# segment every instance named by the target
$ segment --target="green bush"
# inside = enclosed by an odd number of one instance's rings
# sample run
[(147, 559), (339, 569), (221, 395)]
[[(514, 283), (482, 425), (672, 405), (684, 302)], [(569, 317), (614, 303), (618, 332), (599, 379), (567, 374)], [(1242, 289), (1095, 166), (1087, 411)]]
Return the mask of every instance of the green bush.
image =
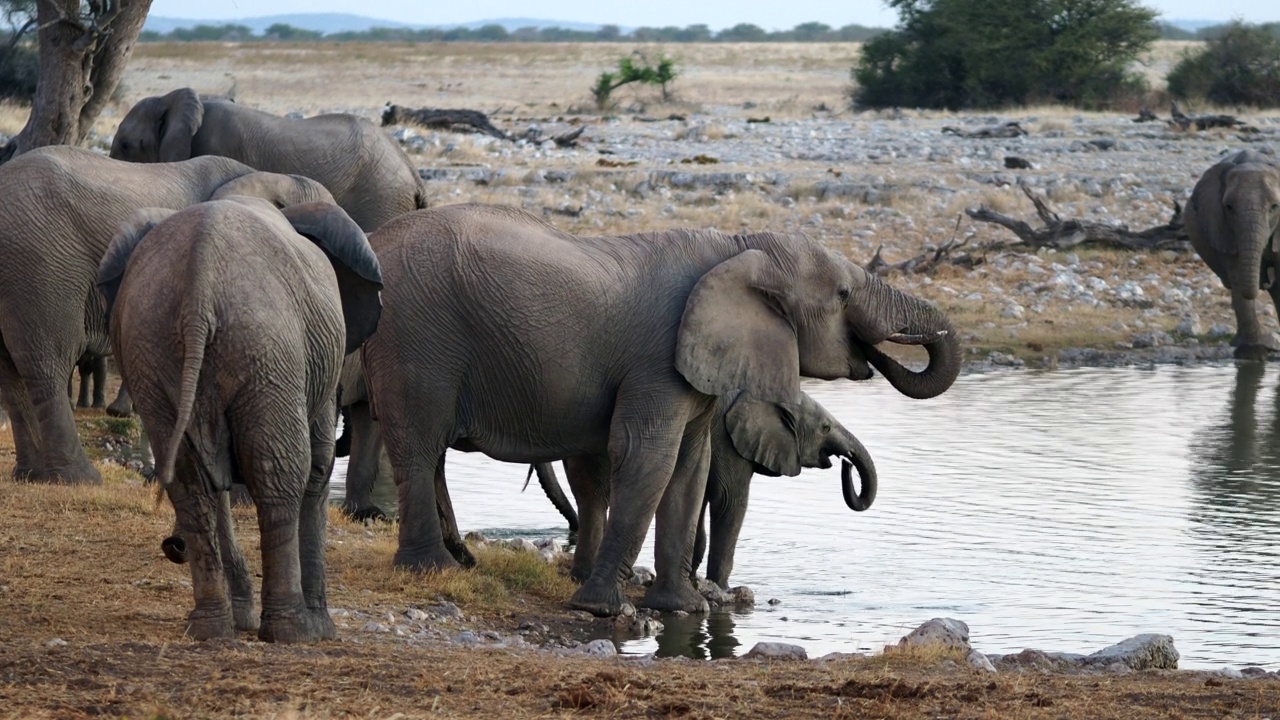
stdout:
[(1264, 25), (1248, 25), (1237, 22), (1231, 24), (1211, 39), (1200, 53), (1186, 55), (1173, 69), (1167, 77), (1169, 94), (1184, 99), (1203, 99), (1216, 104), (1267, 107), (1280, 106), (1280, 23)]
[(1102, 106), (1122, 94), (1140, 92), (1146, 84), (1127, 68), (1159, 35), (1153, 11), (1132, 0), (887, 0), (901, 17), (897, 29), (869, 40), (851, 74), (856, 84), (850, 95), (855, 107), (985, 108), (1040, 102), (1056, 102), (1082, 106)]
[(0, 47), (0, 98), (16, 99), (30, 101), (34, 96), (39, 76), (39, 65), (37, 52), (32, 44), (22, 43), (8, 48)]
[(612, 92), (623, 85), (636, 82), (660, 86), (663, 100), (670, 100), (670, 85), (678, 74), (675, 68), (674, 60), (660, 55), (656, 65), (650, 65), (645, 57), (640, 52), (619, 59), (617, 72), (601, 72), (591, 91), (598, 107), (602, 109), (608, 106)]

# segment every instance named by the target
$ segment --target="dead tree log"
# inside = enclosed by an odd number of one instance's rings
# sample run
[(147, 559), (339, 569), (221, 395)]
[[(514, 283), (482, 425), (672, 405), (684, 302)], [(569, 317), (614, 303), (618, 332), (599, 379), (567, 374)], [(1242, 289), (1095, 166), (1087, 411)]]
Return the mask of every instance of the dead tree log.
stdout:
[(993, 138), (1012, 138), (1029, 134), (1017, 121), (1010, 121), (1002, 124), (983, 127), (975, 130), (966, 130), (952, 126), (944, 126), (940, 132), (953, 134), (960, 137), (984, 139)]
[[(973, 248), (979, 252), (956, 252), (968, 246), (970, 238), (957, 241), (954, 234), (959, 228), (963, 216), (958, 216), (951, 240), (935, 248), (925, 247), (923, 252), (906, 260), (896, 263), (889, 263), (882, 258), (883, 245), (878, 246), (873, 258), (863, 266), (865, 270), (880, 277), (895, 272), (909, 274), (930, 272), (943, 265), (951, 265), (971, 269), (986, 261), (985, 253), (991, 246)], [(1007, 245), (1001, 242), (1000, 247)]]
[(1171, 118), (1170, 123), (1185, 131), (1194, 125), (1198, 131), (1213, 128), (1239, 128), (1243, 130), (1253, 130), (1242, 121), (1231, 115), (1210, 115), (1188, 116), (1181, 111), (1177, 103), (1173, 102), (1171, 106)]
[(541, 130), (532, 127), (518, 135), (509, 134), (493, 125), (485, 113), (468, 109), (407, 108), (388, 103), (382, 114), (382, 126), (411, 123), (427, 128), (457, 131), (464, 128), (503, 140), (537, 143), (551, 140), (559, 147), (574, 147), (587, 126), (583, 125), (562, 134), (546, 137)]
[(1032, 202), (1044, 227), (1037, 230), (1024, 221), (994, 211), (984, 206), (966, 210), (966, 214), (975, 220), (997, 224), (1009, 229), (1026, 245), (1034, 249), (1045, 247), (1059, 249), (1068, 249), (1083, 245), (1096, 245), (1138, 250), (1177, 249), (1186, 247), (1189, 241), (1183, 230), (1182, 207), (1175, 200), (1173, 216), (1168, 223), (1137, 232), (1131, 231), (1124, 225), (1115, 226), (1073, 219), (1064, 220), (1051, 210), (1043, 199), (1036, 195), (1025, 185), (1019, 186)]

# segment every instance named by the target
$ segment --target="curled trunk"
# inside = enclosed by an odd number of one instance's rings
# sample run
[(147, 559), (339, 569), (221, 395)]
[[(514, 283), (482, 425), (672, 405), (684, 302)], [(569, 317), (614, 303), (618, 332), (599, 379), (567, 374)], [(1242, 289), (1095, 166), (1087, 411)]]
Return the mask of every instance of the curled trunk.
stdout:
[[(837, 452), (842, 458), (841, 478), (842, 490), (845, 501), (849, 508), (859, 512), (867, 510), (874, 502), (878, 487), (878, 477), (874, 463), (869, 453), (857, 438), (846, 431), (843, 440), (844, 447)], [(857, 491), (854, 485), (851, 470), (856, 467), (861, 483), (861, 492)]]
[(869, 306), (881, 309), (885, 329), (875, 336), (900, 344), (924, 345), (929, 358), (928, 366), (920, 371), (912, 371), (873, 345), (862, 345), (868, 361), (902, 394), (913, 399), (927, 399), (935, 397), (946, 391), (958, 377), (962, 359), (958, 336), (947, 317), (930, 304), (920, 299), (899, 292), (874, 279)]

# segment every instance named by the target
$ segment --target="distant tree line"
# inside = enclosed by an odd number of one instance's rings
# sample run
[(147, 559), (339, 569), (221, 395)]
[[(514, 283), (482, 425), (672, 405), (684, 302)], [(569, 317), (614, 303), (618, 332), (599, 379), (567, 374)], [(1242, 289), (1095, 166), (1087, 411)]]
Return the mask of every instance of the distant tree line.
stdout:
[[(1206, 41), (1218, 39), (1232, 30), (1237, 23), (1230, 22), (1203, 27), (1193, 32), (1161, 21), (1159, 28), (1161, 39), (1168, 40), (1195, 40)], [(1280, 39), (1280, 24), (1272, 23), (1265, 26)]]
[(861, 42), (884, 33), (885, 29), (852, 24), (837, 28), (818, 22), (806, 22), (789, 30), (769, 31), (753, 24), (743, 23), (718, 31), (712, 31), (705, 23), (686, 26), (641, 27), (624, 34), (617, 25), (606, 25), (591, 31), (554, 27), (525, 27), (510, 31), (496, 23), (475, 28), (420, 29), (375, 27), (364, 31), (350, 31), (326, 34), (281, 23), (271, 25), (259, 36), (251, 28), (239, 24), (205, 25), (175, 29), (167, 33), (144, 31), (139, 39), (144, 42), (179, 41), (317, 41), (478, 42), (661, 42), (677, 43), (698, 42)]

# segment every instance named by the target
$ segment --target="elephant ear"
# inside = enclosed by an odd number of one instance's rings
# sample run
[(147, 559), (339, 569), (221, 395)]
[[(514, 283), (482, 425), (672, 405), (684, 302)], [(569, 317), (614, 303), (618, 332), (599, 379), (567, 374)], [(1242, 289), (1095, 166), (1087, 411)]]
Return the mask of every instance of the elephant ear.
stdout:
[(160, 162), (175, 162), (189, 159), (192, 155), (192, 143), (194, 135), (201, 127), (203, 116), (203, 104), (198, 94), (192, 88), (182, 88), (173, 91), (162, 97), (163, 112), (158, 120), (157, 134), (159, 138), (159, 151), (158, 158)]
[(334, 199), (323, 185), (307, 177), (266, 172), (253, 172), (227, 181), (211, 195), (210, 200), (220, 200), (236, 195), (261, 198), (273, 204), (276, 208), (281, 209), (293, 205), (317, 202), (335, 204)]
[(802, 471), (797, 430), (797, 406), (787, 403), (764, 402), (753, 398), (745, 392), (739, 395), (725, 414), (725, 426), (734, 448), (741, 456), (766, 469), (775, 475), (796, 476)]
[(1207, 237), (1205, 238), (1212, 249), (1224, 255), (1237, 255), (1239, 249), (1231, 224), (1227, 220), (1223, 205), (1228, 176), (1238, 165), (1251, 160), (1253, 156), (1247, 151), (1241, 151), (1220, 161), (1204, 173), (1194, 188), (1190, 202), (1199, 226)]
[(380, 291), (383, 286), (379, 262), (364, 233), (343, 209), (332, 203), (314, 202), (286, 207), (282, 212), (296, 231), (324, 250), (334, 269), (339, 285), (346, 329), (346, 355), (358, 349), (376, 329), (381, 313)]
[(97, 285), (103, 310), (106, 316), (109, 330), (110, 318), (122, 279), (133, 251), (149, 231), (176, 211), (165, 208), (143, 208), (136, 211), (123, 222), (120, 229), (113, 238), (99, 266), (97, 278)]
[(675, 361), (676, 368), (697, 391), (710, 395), (720, 395), (736, 389), (748, 391), (757, 399), (771, 402), (794, 403), (799, 393), (799, 347), (793, 323), (788, 314), (790, 278), (774, 259), (762, 251), (750, 249), (718, 264), (699, 279), (686, 301), (678, 332)]

